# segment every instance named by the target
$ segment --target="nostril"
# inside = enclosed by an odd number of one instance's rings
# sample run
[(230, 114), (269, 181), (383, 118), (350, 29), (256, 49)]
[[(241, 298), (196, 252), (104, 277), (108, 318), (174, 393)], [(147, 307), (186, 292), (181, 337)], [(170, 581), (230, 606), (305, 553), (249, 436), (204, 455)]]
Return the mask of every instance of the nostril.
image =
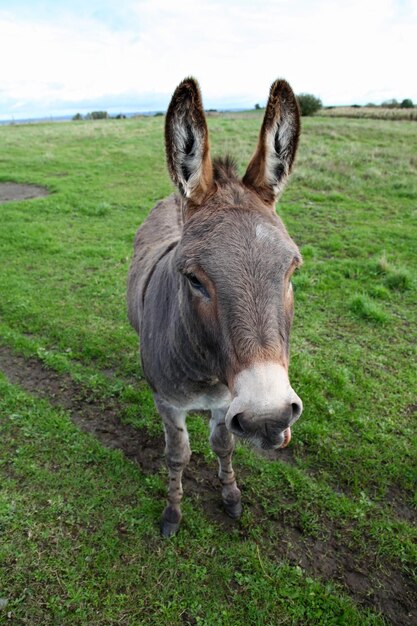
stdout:
[(233, 417), (230, 424), (232, 432), (236, 433), (237, 434), (243, 434), (244, 430), (241, 425), (240, 418), (241, 420), (242, 415), (243, 414), (239, 413), (234, 416)]
[(302, 412), (302, 407), (301, 403), (295, 402), (294, 401), (291, 405), (292, 413), (292, 420), (295, 420), (299, 418)]

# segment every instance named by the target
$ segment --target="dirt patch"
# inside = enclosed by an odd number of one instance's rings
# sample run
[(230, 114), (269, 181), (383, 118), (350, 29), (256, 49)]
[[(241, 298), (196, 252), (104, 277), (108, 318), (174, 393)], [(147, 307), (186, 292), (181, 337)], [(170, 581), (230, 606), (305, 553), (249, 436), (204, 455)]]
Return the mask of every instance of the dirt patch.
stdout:
[(32, 358), (27, 360), (20, 356), (14, 354), (7, 348), (0, 346), (0, 367), (11, 383), (16, 384), (36, 396), (47, 399), (52, 405), (66, 409), (70, 414), (72, 421), (84, 431), (93, 434), (104, 446), (114, 449), (121, 449), (127, 457), (136, 461), (144, 471), (148, 473), (158, 471), (163, 462), (164, 448), (164, 443), (162, 438), (151, 437), (146, 431), (137, 429), (127, 424), (120, 422), (119, 417), (122, 410), (116, 401), (108, 400), (103, 402), (96, 398), (92, 398), (90, 393), (75, 383), (68, 375), (60, 374), (46, 368), (37, 360)]
[(385, 495), (385, 499), (389, 505), (393, 515), (412, 524), (416, 523), (417, 512), (416, 508), (408, 504), (404, 499), (404, 492), (395, 485), (391, 485), (388, 489)]
[[(381, 560), (377, 555), (377, 548), (369, 537), (368, 543), (369, 553), (365, 559), (363, 553), (356, 547), (348, 528), (327, 524), (322, 530), (320, 538), (310, 537), (297, 523), (296, 518), (288, 519), (284, 511), (273, 516), (268, 515), (256, 501), (250, 501), (246, 495), (244, 502), (265, 533), (265, 545), (271, 546), (264, 555), (280, 564), (284, 560), (294, 565), (299, 565), (310, 575), (341, 584), (353, 600), (383, 614), (386, 619), (397, 626), (417, 623), (417, 603), (416, 590), (411, 580), (401, 570), (400, 564)], [(0, 346), (0, 368), (12, 383), (17, 384), (27, 391), (67, 410), (75, 424), (85, 431), (91, 433), (106, 447), (120, 449), (130, 459), (137, 463), (145, 474), (157, 473), (163, 465), (164, 438), (151, 436), (143, 429), (135, 428), (118, 420), (124, 408), (114, 400), (103, 400), (91, 396), (91, 392), (78, 385), (68, 376), (46, 369), (37, 359), (25, 359)], [(190, 464), (184, 474), (184, 491), (202, 506), (207, 517), (226, 530), (237, 525), (222, 510), (216, 464), (208, 464), (201, 455), (193, 454)], [(238, 472), (240, 486), (244, 489), (246, 472), (239, 467)], [(243, 539), (246, 535), (246, 528), (238, 525)], [(287, 453), (285, 460), (291, 462), (291, 454)]]
[[(375, 485), (368, 484), (367, 493), (375, 507), (389, 509), (391, 516), (399, 520), (412, 524), (417, 524), (417, 509), (413, 502), (414, 496), (414, 491), (410, 492), (407, 488), (392, 482), (382, 497)], [(352, 487), (338, 475), (336, 481), (333, 476), (326, 475), (326, 479), (329, 485), (335, 492), (348, 498), (352, 498)], [(310, 463), (308, 467), (305, 471), (309, 476), (318, 481), (323, 477), (319, 467), (315, 466)], [(296, 460), (292, 449), (291, 454), (278, 458), (290, 464), (296, 464)], [(308, 460), (308, 451), (304, 451), (297, 456), (297, 460)], [(380, 501), (383, 496), (383, 502)]]
[(22, 184), (10, 182), (3, 183), (0, 183), (0, 204), (12, 201), (17, 201), (41, 197), (49, 195), (48, 189), (44, 187), (30, 184)]
[[(313, 538), (305, 535), (301, 529), (286, 527), (282, 535), (283, 539), (285, 557), (290, 563), (299, 565), (307, 574), (312, 573), (323, 580), (331, 580), (341, 585), (353, 600), (360, 605), (366, 606), (383, 615), (384, 619), (396, 626), (409, 626), (417, 623), (417, 593), (412, 581), (391, 563), (385, 562), (375, 556), (377, 548), (368, 541), (368, 556), (364, 556), (363, 551), (358, 550), (351, 540), (346, 543), (348, 529), (329, 526), (322, 529), (323, 533), (319, 538)], [(282, 532), (282, 523), (278, 520), (270, 526), (277, 533)], [(344, 538), (340, 537), (343, 532)]]

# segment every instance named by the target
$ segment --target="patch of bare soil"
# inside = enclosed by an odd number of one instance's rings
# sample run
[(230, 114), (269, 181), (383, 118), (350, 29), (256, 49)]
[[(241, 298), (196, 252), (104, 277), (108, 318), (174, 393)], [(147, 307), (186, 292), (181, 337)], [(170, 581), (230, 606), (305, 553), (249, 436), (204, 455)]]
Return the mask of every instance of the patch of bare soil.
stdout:
[(109, 448), (122, 450), (127, 457), (137, 462), (144, 472), (150, 473), (158, 470), (163, 462), (164, 444), (162, 438), (153, 438), (144, 431), (123, 423), (118, 418), (122, 410), (117, 402), (108, 400), (102, 402), (99, 398), (94, 397), (71, 379), (68, 375), (60, 374), (46, 368), (37, 360), (32, 358), (27, 360), (20, 356), (14, 354), (7, 348), (0, 346), (0, 367), (11, 383), (16, 384), (34, 395), (48, 400), (52, 405), (66, 409), (70, 414), (72, 420), (81, 430), (91, 433), (105, 446)]
[[(417, 623), (417, 593), (412, 581), (401, 571), (399, 563), (383, 561), (378, 556), (370, 538), (368, 542), (369, 553), (365, 559), (362, 551), (356, 548), (343, 527), (323, 527), (320, 539), (311, 537), (293, 520), (287, 520), (284, 511), (271, 517), (267, 515), (259, 504), (246, 498), (243, 505), (250, 508), (254, 517), (265, 530), (266, 545), (272, 546), (266, 556), (278, 562), (286, 561), (300, 566), (309, 574), (325, 580), (332, 580), (342, 585), (353, 600), (383, 614), (385, 619), (396, 626), (409, 626)], [(130, 459), (136, 462), (145, 474), (158, 472), (163, 464), (164, 438), (151, 436), (143, 429), (137, 429), (118, 420), (123, 408), (115, 401), (102, 401), (77, 384), (68, 376), (47, 369), (36, 359), (26, 359), (11, 352), (8, 348), (0, 346), (0, 368), (12, 383), (39, 397), (46, 398), (51, 404), (67, 409), (74, 423), (84, 431), (91, 433), (106, 447), (120, 449)], [(184, 475), (184, 493), (201, 504), (208, 518), (221, 526), (224, 530), (235, 527), (236, 523), (229, 519), (222, 510), (216, 465), (208, 466), (204, 458), (197, 454), (193, 454), (190, 464)], [(246, 471), (238, 470), (239, 484), (244, 488)], [(285, 462), (291, 462), (291, 454), (286, 452)], [(238, 527), (244, 539), (246, 532), (243, 526)]]
[(10, 182), (0, 183), (0, 204), (12, 201), (17, 201), (41, 197), (49, 195), (48, 189), (44, 187), (30, 184), (22, 184)]

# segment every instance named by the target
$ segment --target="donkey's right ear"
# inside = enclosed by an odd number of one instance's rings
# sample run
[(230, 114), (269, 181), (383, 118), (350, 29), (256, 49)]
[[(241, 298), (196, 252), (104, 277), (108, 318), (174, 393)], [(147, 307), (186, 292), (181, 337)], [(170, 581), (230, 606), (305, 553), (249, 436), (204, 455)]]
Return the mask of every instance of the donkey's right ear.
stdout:
[(213, 186), (213, 172), (209, 149), (208, 132), (201, 95), (197, 81), (192, 78), (186, 78), (176, 89), (171, 100), (167, 113), (165, 127), (165, 143), (168, 168), (173, 181), (178, 187), (182, 195), (196, 205), (201, 204)]

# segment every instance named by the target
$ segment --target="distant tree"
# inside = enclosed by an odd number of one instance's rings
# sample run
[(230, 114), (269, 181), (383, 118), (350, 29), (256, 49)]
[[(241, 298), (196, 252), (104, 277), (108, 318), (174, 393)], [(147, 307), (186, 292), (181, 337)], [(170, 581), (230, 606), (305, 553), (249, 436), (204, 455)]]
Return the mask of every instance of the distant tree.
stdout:
[(407, 98), (403, 100), (400, 105), (401, 108), (414, 108), (414, 105), (412, 100), (408, 98)]
[(312, 115), (318, 111), (322, 107), (322, 103), (320, 99), (315, 96), (311, 94), (302, 93), (297, 96), (298, 102), (300, 107), (301, 115), (304, 116), (308, 116)]
[(117, 115), (116, 114), (115, 119), (126, 119), (126, 115), (125, 115), (121, 113)]
[(352, 106), (351, 104), (352, 108), (361, 108), (361, 105), (357, 104), (353, 104)]
[(261, 108), (260, 104), (258, 103), (256, 103), (254, 108), (256, 109), (254, 110), (260, 110)]
[(156, 117), (161, 116), (163, 116), (163, 112), (159, 111), (155, 112), (154, 116)]
[(78, 121), (83, 119), (82, 115), (80, 113), (78, 113), (76, 114), (72, 117), (73, 122), (74, 121)]
[(381, 107), (386, 108), (397, 108), (399, 105), (398, 101), (394, 98), (392, 99), (387, 100), (383, 102), (382, 101)]
[(91, 112), (91, 119), (108, 119), (108, 113), (105, 111), (95, 111)]
[(374, 108), (378, 106), (374, 103), (370, 102), (369, 104), (368, 102), (365, 106), (369, 108)]

